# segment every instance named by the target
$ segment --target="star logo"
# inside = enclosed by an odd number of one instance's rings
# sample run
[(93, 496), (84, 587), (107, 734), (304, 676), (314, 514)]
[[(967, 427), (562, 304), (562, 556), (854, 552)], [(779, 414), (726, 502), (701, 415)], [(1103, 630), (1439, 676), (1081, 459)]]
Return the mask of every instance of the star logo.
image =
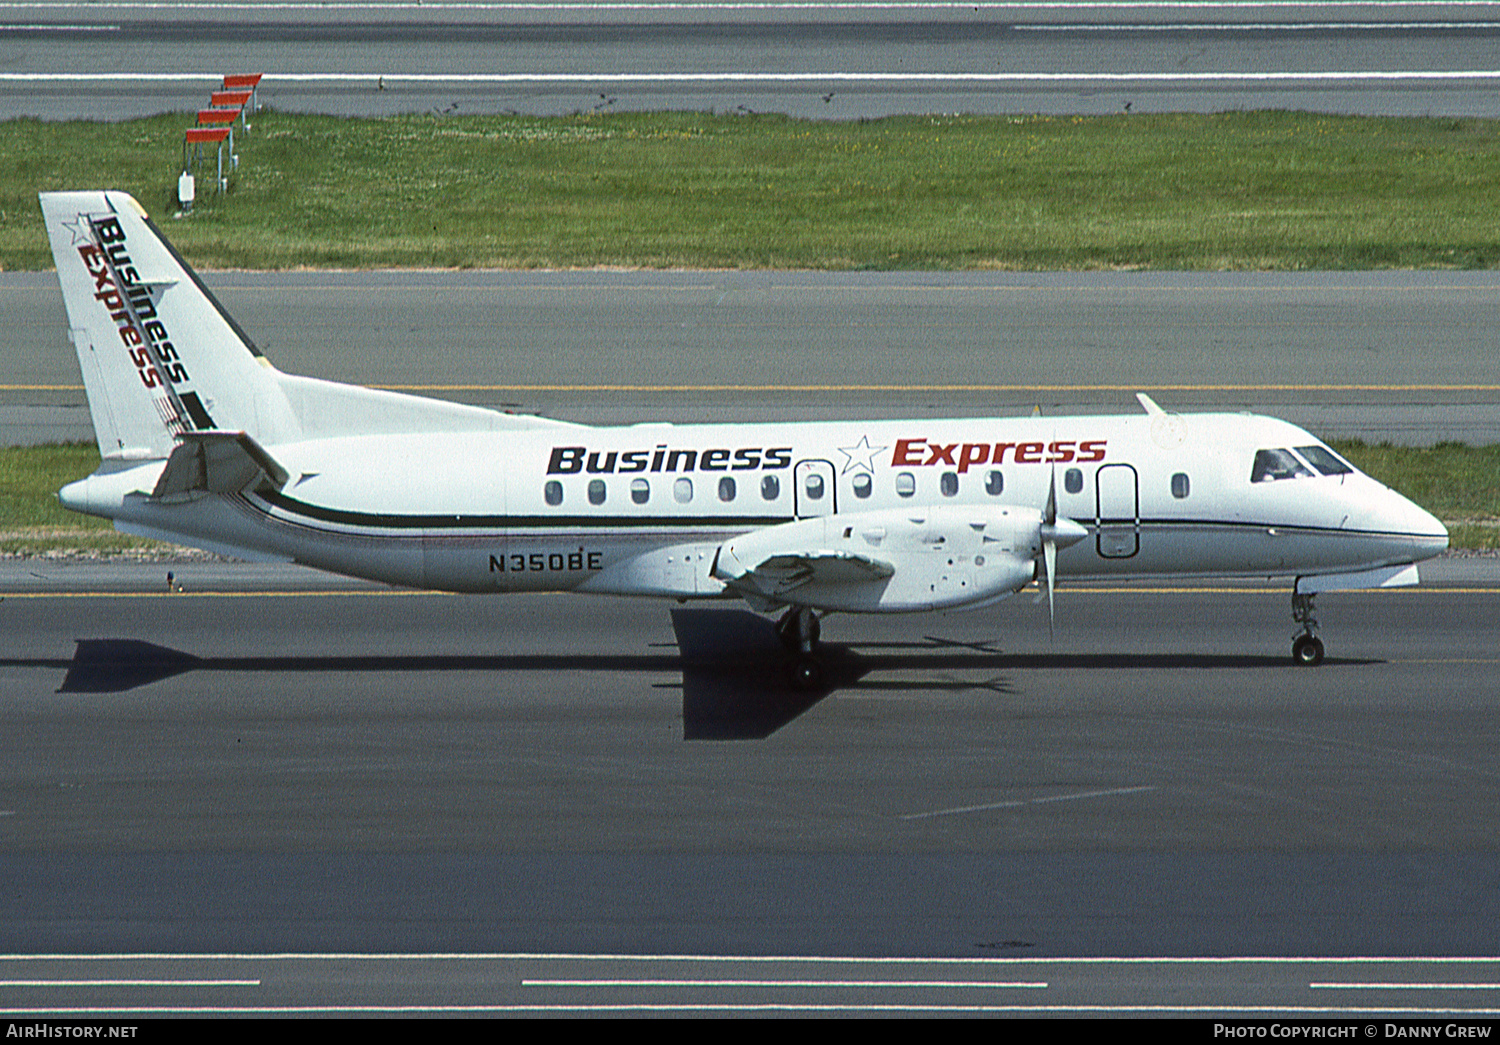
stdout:
[(875, 458), (887, 448), (886, 446), (872, 446), (869, 441), (868, 436), (862, 436), (860, 442), (854, 446), (846, 448), (841, 447), (837, 450), (847, 459), (840, 474), (846, 474), (852, 471), (863, 470), (873, 473), (875, 464)]
[(72, 245), (76, 246), (81, 243), (94, 244), (95, 240), (91, 222), (91, 216), (80, 212), (74, 222), (64, 222), (62, 226), (72, 233)]

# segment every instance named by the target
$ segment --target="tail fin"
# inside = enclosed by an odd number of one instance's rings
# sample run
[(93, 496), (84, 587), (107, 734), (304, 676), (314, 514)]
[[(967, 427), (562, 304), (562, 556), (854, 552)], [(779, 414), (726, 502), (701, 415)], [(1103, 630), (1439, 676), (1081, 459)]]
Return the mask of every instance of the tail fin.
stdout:
[(101, 453), (107, 459), (155, 459), (169, 456), (179, 436), (190, 431), (243, 431), (267, 443), (296, 431), (296, 421), (274, 370), (128, 194), (110, 191), (42, 193), (40, 199)]

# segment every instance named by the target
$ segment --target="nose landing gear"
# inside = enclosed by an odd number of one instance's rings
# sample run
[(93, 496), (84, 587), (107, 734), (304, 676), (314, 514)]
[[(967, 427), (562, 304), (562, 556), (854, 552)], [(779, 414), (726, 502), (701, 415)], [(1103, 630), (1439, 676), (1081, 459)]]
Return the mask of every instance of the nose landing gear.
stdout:
[(1294, 633), (1292, 656), (1294, 663), (1303, 666), (1315, 666), (1321, 663), (1324, 657), (1324, 645), (1317, 635), (1318, 623), (1315, 616), (1314, 593), (1300, 593), (1294, 585), (1292, 597), (1292, 614), (1294, 622), (1301, 626), (1299, 631)]

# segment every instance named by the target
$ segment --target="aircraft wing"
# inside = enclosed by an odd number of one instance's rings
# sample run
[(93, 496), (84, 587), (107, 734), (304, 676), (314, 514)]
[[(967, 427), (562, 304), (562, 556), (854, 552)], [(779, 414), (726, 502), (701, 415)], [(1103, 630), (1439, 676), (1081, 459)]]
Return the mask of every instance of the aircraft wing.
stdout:
[(812, 551), (772, 555), (750, 570), (749, 574), (762, 594), (773, 595), (783, 594), (810, 584), (840, 585), (869, 583), (888, 579), (894, 575), (896, 569), (891, 564), (859, 554), (835, 551)]
[(989, 600), (1019, 589), (1032, 580), (1042, 521), (1038, 511), (1015, 506), (988, 508), (925, 506), (795, 520), (747, 533), (722, 544), (716, 554), (710, 574), (761, 610), (790, 603), (829, 611), (896, 612), (964, 605)]

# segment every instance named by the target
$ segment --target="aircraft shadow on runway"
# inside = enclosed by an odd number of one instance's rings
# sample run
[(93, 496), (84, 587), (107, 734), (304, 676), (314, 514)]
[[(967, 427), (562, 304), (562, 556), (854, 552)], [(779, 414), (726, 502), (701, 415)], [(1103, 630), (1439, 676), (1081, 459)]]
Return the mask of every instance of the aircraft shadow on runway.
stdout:
[[(771, 620), (743, 610), (676, 609), (671, 613), (679, 653), (600, 655), (500, 655), (203, 657), (138, 639), (79, 639), (73, 659), (3, 659), (0, 665), (66, 669), (59, 693), (120, 693), (189, 672), (411, 672), (478, 671), (496, 673), (583, 671), (682, 674), (684, 738), (690, 740), (765, 739), (831, 694), (842, 689), (1013, 693), (1013, 684), (1001, 673), (1043, 669), (1091, 670), (1260, 669), (1291, 667), (1290, 659), (1268, 655), (1009, 653), (983, 642), (961, 642), (934, 636), (903, 642), (820, 643), (819, 656), (824, 666), (824, 685), (814, 692), (799, 692), (788, 684), (792, 656), (780, 643)], [(977, 672), (985, 677), (973, 681), (951, 677), (953, 672)], [(918, 678), (882, 679), (880, 673), (920, 673)], [(1327, 666), (1375, 662), (1329, 658)]]
[(863, 658), (841, 645), (821, 644), (818, 653), (824, 670), (823, 685), (814, 691), (797, 691), (788, 683), (793, 656), (780, 641), (770, 620), (745, 611), (677, 609), (671, 615), (681, 657), (685, 740), (763, 739), (805, 712), (833, 691), (856, 684), (869, 670)]

